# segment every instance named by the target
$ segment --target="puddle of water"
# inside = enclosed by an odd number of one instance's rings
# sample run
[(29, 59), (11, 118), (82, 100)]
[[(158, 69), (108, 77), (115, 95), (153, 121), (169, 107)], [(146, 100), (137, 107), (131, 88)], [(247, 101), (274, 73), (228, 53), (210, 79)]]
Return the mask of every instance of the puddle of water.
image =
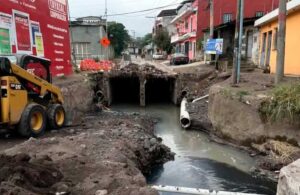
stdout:
[[(276, 187), (274, 183), (255, 178), (248, 174), (250, 170), (254, 165), (254, 161), (249, 155), (242, 151), (232, 147), (222, 145), (209, 141), (209, 137), (205, 134), (198, 131), (188, 130), (187, 131), (182, 129), (179, 122), (179, 108), (169, 105), (163, 105), (154, 105), (143, 108), (137, 106), (125, 105), (118, 105), (113, 107), (114, 110), (130, 112), (138, 112), (156, 117), (160, 120), (156, 126), (156, 134), (163, 139), (163, 143), (169, 147), (176, 153), (175, 160), (167, 163), (160, 167), (155, 168), (152, 174), (147, 178), (149, 184), (160, 185), (165, 185), (187, 187), (220, 190), (226, 190), (236, 192), (243, 192), (275, 195)], [(173, 193), (160, 193), (164, 195), (168, 195)]]

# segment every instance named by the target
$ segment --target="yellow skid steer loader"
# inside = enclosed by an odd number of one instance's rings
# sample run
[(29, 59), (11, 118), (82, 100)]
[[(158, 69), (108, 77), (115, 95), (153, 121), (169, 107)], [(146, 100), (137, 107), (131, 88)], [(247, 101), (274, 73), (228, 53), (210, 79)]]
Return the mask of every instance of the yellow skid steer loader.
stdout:
[(0, 56), (0, 82), (1, 86), (0, 97), (0, 126), (9, 129), (16, 129), (21, 136), (28, 137), (36, 137), (43, 134), (47, 127), (51, 129), (57, 129), (63, 127), (66, 116), (65, 111), (62, 105), (63, 103), (63, 97), (59, 88), (51, 84), (52, 80), (49, 68), (51, 63), (49, 60), (29, 55), (24, 55), (16, 56), (10, 55), (12, 56)]

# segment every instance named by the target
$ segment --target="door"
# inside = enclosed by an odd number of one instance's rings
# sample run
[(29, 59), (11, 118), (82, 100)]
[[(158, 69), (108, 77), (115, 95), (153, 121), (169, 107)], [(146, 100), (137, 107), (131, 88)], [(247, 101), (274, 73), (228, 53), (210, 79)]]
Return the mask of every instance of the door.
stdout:
[(267, 49), (266, 58), (266, 62), (265, 67), (269, 67), (270, 65), (270, 59), (272, 43), (272, 31), (269, 31), (268, 36)]
[(247, 36), (247, 58), (250, 58), (251, 60), (252, 56), (253, 42), (253, 31), (248, 31)]
[(260, 59), (261, 57), (260, 62), (260, 66), (261, 68), (265, 68), (265, 59), (266, 47), (266, 43), (267, 33), (265, 33), (263, 34), (262, 43), (261, 55)]
[(189, 55), (189, 42), (185, 42), (185, 53), (188, 57)]
[(194, 42), (193, 45), (193, 58), (196, 58), (196, 42)]

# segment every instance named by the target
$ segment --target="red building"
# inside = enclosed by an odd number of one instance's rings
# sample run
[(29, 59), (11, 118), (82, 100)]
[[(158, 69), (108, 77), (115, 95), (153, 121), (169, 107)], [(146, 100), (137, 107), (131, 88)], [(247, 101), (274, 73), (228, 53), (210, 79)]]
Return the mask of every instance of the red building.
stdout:
[[(216, 26), (233, 21), (235, 20), (236, 16), (237, 4), (237, 0), (213, 0), (214, 4), (214, 26)], [(260, 17), (270, 12), (278, 7), (279, 0), (244, 0), (245, 6), (244, 18), (251, 18)], [(198, 19), (197, 38), (203, 37), (203, 31), (209, 28), (210, 21), (209, 19), (210, 17), (209, 0), (198, 0)]]

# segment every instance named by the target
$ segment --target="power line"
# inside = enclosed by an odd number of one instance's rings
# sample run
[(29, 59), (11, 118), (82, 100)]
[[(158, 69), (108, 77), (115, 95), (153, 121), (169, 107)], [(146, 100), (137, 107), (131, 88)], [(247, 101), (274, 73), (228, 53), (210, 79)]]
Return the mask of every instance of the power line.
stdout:
[(175, 4), (171, 4), (163, 6), (153, 8), (149, 9), (142, 10), (130, 12), (128, 12), (116, 14), (106, 15), (109, 16), (115, 16), (126, 15), (145, 12), (156, 10), (157, 10), (168, 7), (180, 4), (181, 3), (177, 3)]

